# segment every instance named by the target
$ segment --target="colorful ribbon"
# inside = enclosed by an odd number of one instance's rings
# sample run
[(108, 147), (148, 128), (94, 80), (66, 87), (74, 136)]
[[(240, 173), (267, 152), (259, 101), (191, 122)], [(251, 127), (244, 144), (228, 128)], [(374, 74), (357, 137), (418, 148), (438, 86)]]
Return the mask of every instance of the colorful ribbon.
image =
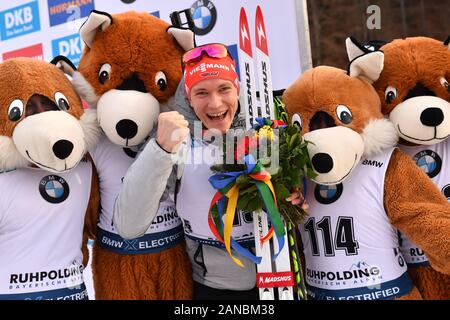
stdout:
[(255, 118), (256, 123), (253, 126), (254, 129), (257, 130), (264, 126), (268, 126), (272, 128), (272, 129), (279, 128), (283, 128), (287, 126), (285, 122), (281, 120), (271, 120), (267, 118), (257, 117), (259, 118)]
[[(271, 229), (267, 235), (263, 237), (262, 241), (268, 241), (275, 232), (278, 242), (279, 252), (272, 258), (275, 260), (284, 247), (284, 239), (285, 231), (281, 216), (277, 208), (275, 191), (271, 182), (271, 178), (270, 174), (263, 170), (260, 164), (256, 163), (252, 155), (249, 154), (244, 157), (246, 170), (235, 172), (218, 173), (210, 177), (209, 181), (214, 188), (218, 190), (214, 196), (211, 202), (208, 218), (208, 223), (212, 232), (220, 242), (224, 243), (227, 251), (235, 263), (242, 267), (244, 266), (241, 261), (233, 256), (231, 252), (231, 247), (240, 254), (259, 264), (262, 258), (254, 255), (249, 251), (241, 246), (231, 235), (233, 222), (239, 195), (239, 186), (236, 182), (237, 178), (242, 175), (248, 175), (255, 184), (263, 202), (272, 225)], [(222, 220), (222, 218), (225, 207), (225, 226)], [(218, 214), (213, 215), (213, 210), (216, 205)]]

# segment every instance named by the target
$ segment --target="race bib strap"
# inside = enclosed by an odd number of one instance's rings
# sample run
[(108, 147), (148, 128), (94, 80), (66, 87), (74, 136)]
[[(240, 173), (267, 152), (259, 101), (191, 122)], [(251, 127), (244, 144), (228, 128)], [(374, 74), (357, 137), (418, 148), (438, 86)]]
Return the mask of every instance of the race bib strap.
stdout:
[(96, 242), (101, 248), (120, 254), (139, 254), (158, 253), (176, 246), (177, 244), (181, 243), (184, 238), (183, 227), (180, 225), (175, 228), (163, 232), (148, 234), (146, 234), (138, 238), (132, 239), (125, 239), (116, 234), (104, 230), (100, 228), (97, 228), (97, 238)]
[(431, 266), (428, 260), (427, 261), (421, 262), (419, 262), (407, 263), (409, 269), (410, 268), (427, 267), (431, 267)]
[(47, 291), (39, 292), (28, 293), (18, 294), (0, 294), (0, 300), (88, 300), (88, 293), (84, 283), (83, 283), (72, 288), (66, 288)]
[(307, 290), (309, 298), (315, 300), (390, 300), (398, 298), (407, 294), (413, 289), (413, 285), (406, 271), (398, 278), (387, 282), (372, 286), (338, 290), (330, 290), (318, 288), (307, 284)]

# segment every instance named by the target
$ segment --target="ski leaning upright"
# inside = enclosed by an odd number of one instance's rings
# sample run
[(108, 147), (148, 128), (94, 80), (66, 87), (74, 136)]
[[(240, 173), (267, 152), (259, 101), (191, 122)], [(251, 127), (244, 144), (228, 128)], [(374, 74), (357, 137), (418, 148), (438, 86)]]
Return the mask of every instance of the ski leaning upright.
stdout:
[[(250, 32), (247, 16), (244, 7), (240, 9), (239, 30), (239, 52), (241, 83), (242, 92), (241, 103), (245, 110), (246, 126), (247, 131), (253, 127), (256, 117), (263, 117), (275, 120), (274, 110), (271, 73), (266, 31), (262, 12), (260, 6), (257, 6), (255, 24), (255, 36), (256, 48), (253, 56)], [(262, 211), (253, 213), (256, 255), (262, 257), (261, 263), (257, 265), (257, 279), (256, 283), (259, 288), (260, 300), (275, 300), (274, 287), (278, 287), (278, 296), (280, 300), (293, 300), (293, 289), (294, 281), (291, 266), (286, 232), (283, 250), (279, 254), (276, 260), (272, 263), (272, 255), (279, 250), (277, 241), (273, 241), (273, 249), (268, 241), (263, 243), (261, 240), (269, 231), (267, 215)], [(256, 98), (254, 63), (256, 62), (260, 94), (260, 104)]]

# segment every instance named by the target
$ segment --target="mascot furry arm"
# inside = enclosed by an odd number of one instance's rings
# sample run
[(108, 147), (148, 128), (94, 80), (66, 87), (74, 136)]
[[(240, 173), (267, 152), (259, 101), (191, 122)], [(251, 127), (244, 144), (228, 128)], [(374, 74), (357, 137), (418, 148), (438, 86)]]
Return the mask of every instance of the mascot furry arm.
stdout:
[(450, 275), (450, 211), (449, 204), (433, 183), (413, 161), (410, 157), (399, 150), (396, 150), (391, 159), (385, 181), (385, 198), (384, 203), (389, 217), (393, 225), (403, 232), (422, 248), (427, 254), (433, 267), (437, 270)]

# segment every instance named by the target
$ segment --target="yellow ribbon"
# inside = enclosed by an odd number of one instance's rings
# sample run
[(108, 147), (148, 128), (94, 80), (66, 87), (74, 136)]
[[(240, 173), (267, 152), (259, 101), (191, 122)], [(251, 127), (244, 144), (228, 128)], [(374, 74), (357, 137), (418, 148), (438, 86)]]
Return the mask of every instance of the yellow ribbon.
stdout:
[[(237, 203), (239, 195), (239, 188), (237, 183), (226, 193), (226, 197), (229, 199), (228, 202), (226, 212), (224, 231), (224, 236), (225, 246), (227, 251), (235, 263), (242, 267), (244, 267), (242, 263), (239, 259), (234, 257), (231, 252), (231, 236), (234, 218), (236, 211)], [(270, 174), (267, 174), (265, 178), (261, 181), (265, 183), (270, 189), (274, 199), (276, 199), (275, 194), (274, 188), (272, 183)], [(272, 232), (268, 238), (267, 236), (265, 241), (270, 240), (274, 233)]]
[(236, 183), (227, 193), (226, 195), (229, 200), (228, 201), (224, 230), (225, 246), (227, 251), (235, 263), (242, 267), (244, 266), (241, 261), (233, 256), (231, 252), (231, 235), (234, 218), (238, 199), (239, 192), (239, 188)]

